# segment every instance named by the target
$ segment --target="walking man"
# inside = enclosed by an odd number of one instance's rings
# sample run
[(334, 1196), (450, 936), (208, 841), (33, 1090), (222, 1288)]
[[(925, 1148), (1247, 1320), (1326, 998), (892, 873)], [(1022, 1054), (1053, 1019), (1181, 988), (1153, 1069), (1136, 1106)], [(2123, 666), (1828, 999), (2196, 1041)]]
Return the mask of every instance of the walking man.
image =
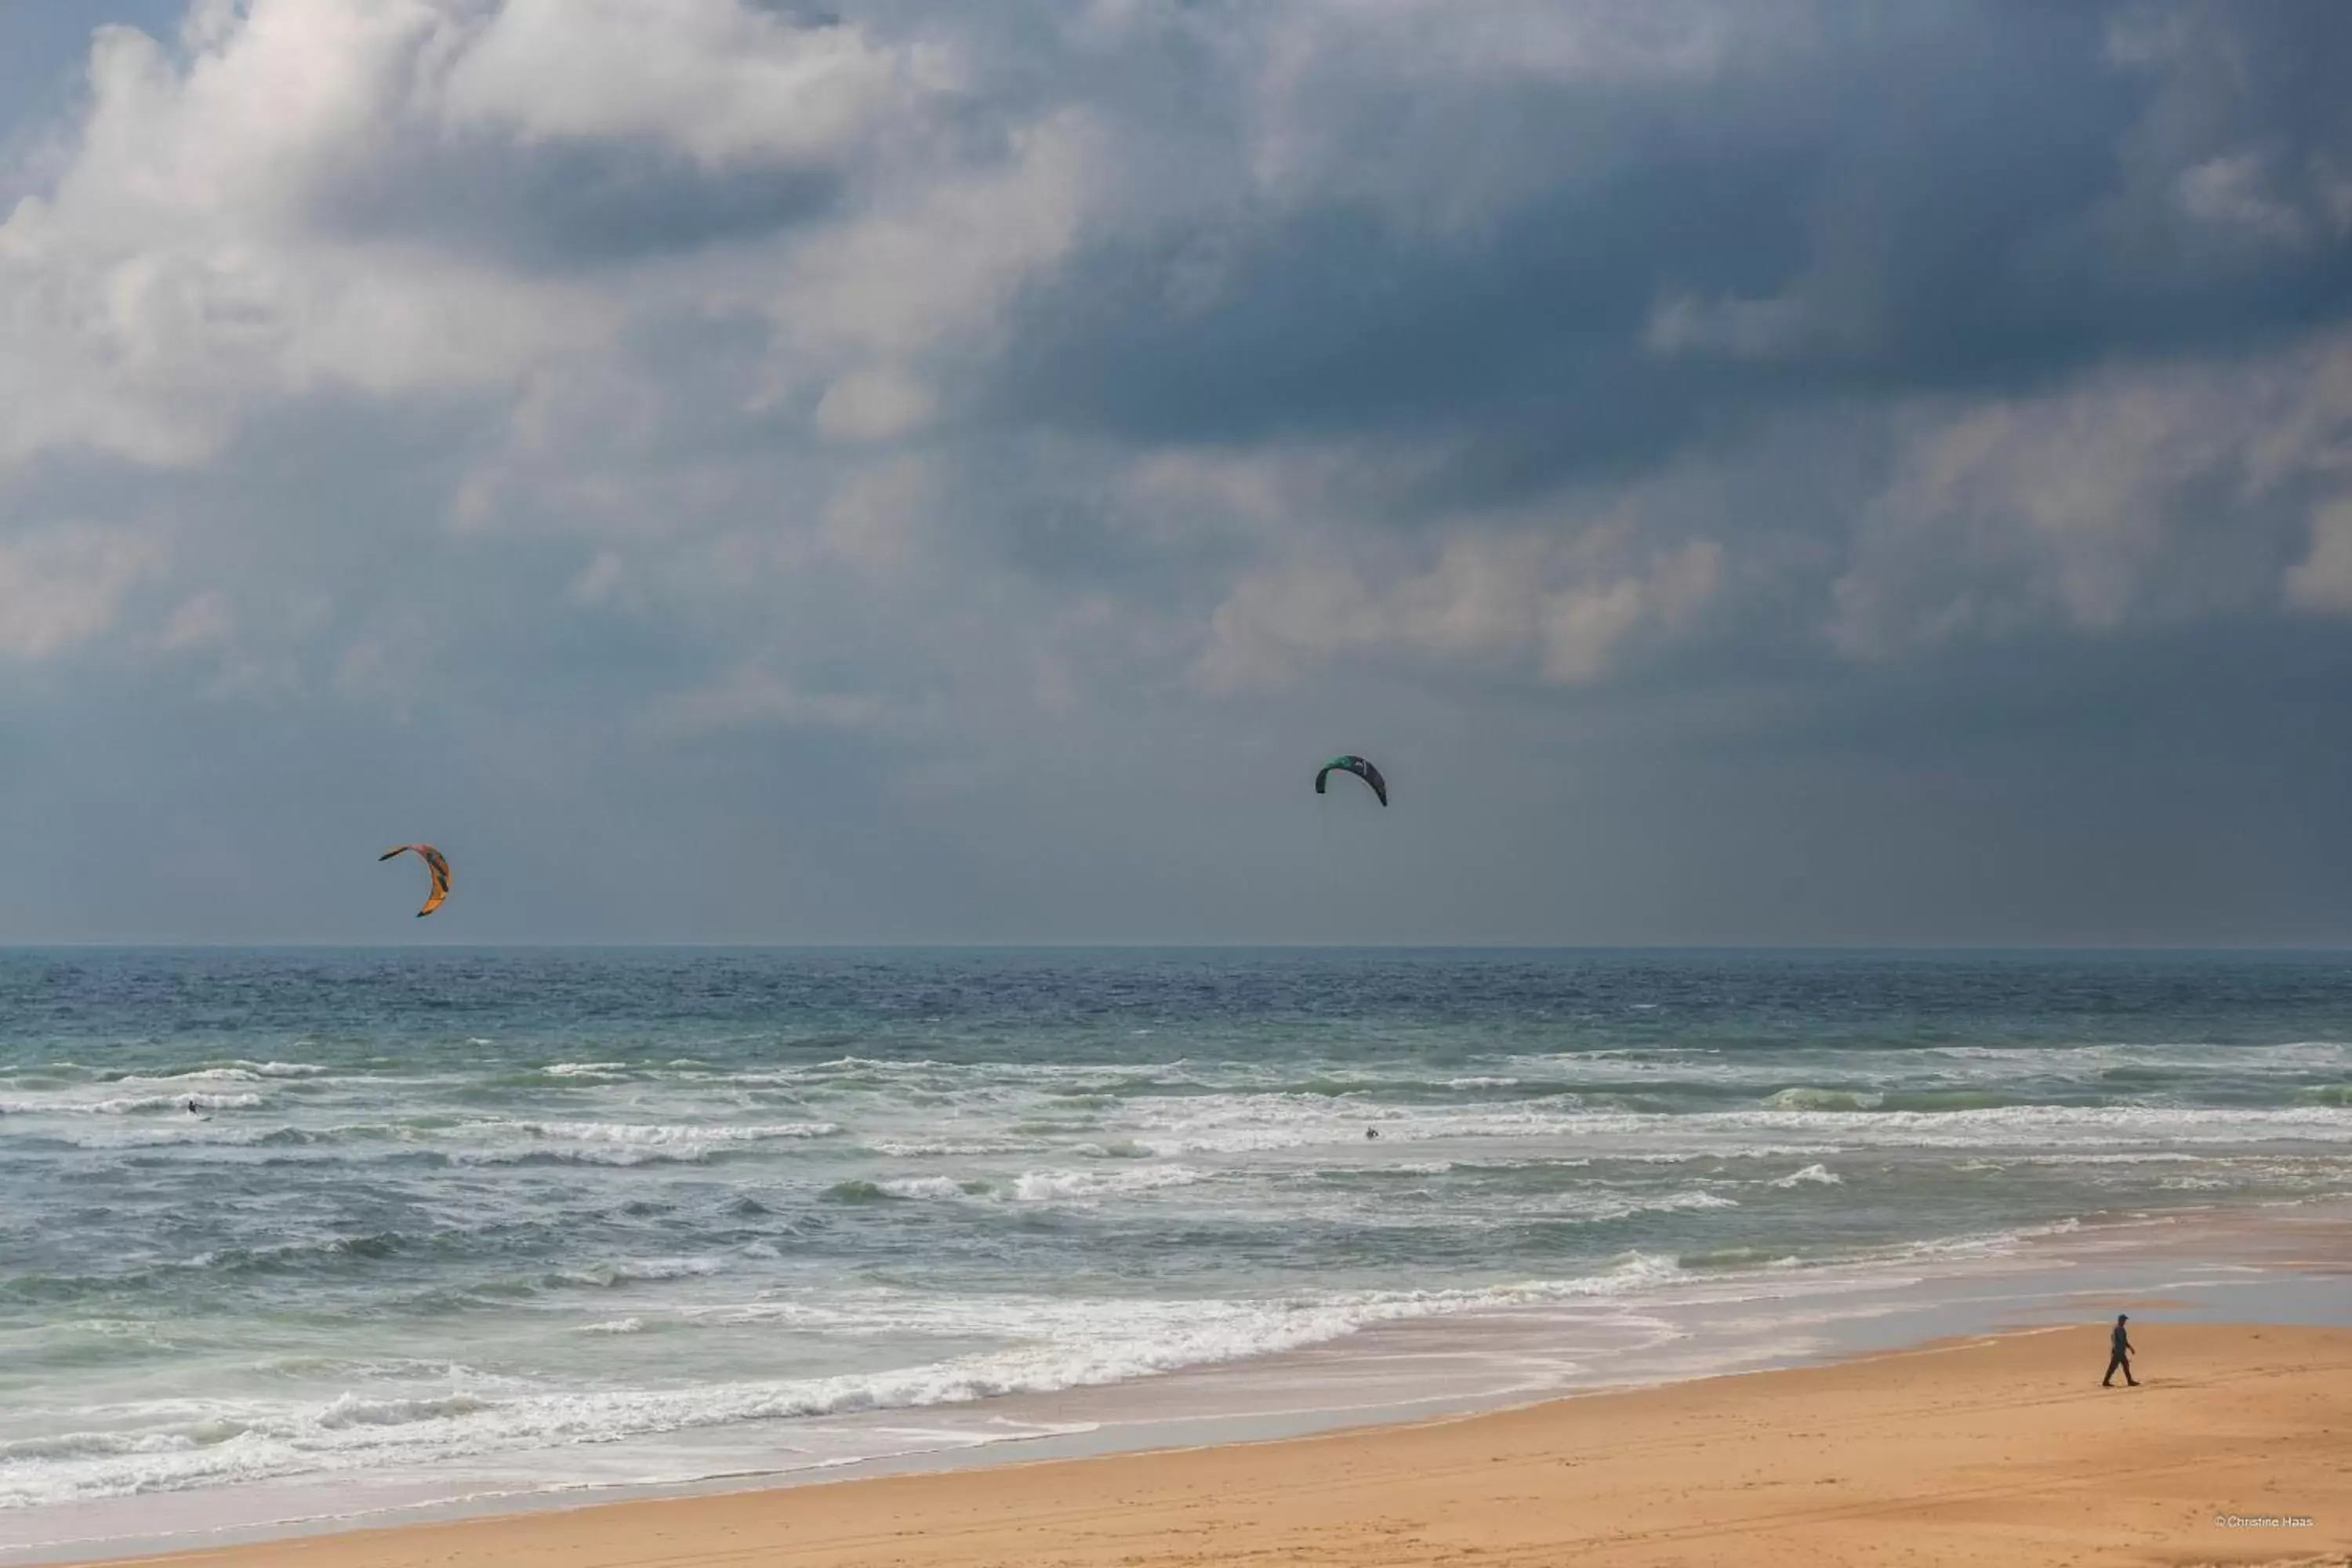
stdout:
[(2126, 1325), (2128, 1318), (2124, 1314), (2118, 1314), (2111, 1337), (2111, 1359), (2103, 1380), (2103, 1387), (2112, 1386), (2112, 1379), (2118, 1368), (2123, 1371), (2128, 1386), (2137, 1386), (2131, 1371), (2130, 1359), (2134, 1348), (2128, 1341)]

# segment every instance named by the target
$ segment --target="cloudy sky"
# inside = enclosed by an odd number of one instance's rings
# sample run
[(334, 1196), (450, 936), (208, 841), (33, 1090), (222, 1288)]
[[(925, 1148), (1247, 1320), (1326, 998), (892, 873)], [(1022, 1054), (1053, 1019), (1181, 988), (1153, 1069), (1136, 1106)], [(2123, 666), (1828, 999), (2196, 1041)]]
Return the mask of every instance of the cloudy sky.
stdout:
[[(2038, 0), (0, 0), (0, 940), (1919, 942), (2352, 941), (2352, 26), (2341, 3), (2047, 5)], [(373, 856), (417, 837), (451, 853), (459, 889), (432, 923), (410, 920), (423, 873)], [(1396, 804), (1308, 787), (1334, 751), (1376, 757)]]

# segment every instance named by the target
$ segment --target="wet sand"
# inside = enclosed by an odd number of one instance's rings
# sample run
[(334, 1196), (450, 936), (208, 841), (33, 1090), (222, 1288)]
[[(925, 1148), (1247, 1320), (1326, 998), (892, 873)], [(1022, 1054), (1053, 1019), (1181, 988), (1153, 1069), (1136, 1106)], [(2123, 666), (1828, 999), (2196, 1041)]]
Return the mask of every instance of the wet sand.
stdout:
[(2104, 1324), (1970, 1339), (1844, 1363), (1575, 1397), (1491, 1415), (1278, 1441), (621, 1503), (296, 1539), (131, 1561), (266, 1568), (691, 1568), (791, 1563), (798, 1568), (1269, 1564), (1376, 1565), (1448, 1563), (1490, 1568), (1598, 1563), (1803, 1565), (2342, 1563), (2352, 1557), (2352, 1330), (2286, 1326), (2136, 1322), (2142, 1387), (2103, 1390)]

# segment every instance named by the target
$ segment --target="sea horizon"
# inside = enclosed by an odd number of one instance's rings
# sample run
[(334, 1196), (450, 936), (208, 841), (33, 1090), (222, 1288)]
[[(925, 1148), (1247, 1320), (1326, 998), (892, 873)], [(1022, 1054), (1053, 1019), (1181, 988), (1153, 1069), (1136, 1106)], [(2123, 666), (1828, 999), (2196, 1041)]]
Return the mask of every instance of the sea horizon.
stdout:
[(481, 941), (428, 937), (413, 940), (264, 940), (221, 942), (185, 940), (47, 940), (0, 942), (0, 953), (90, 951), (148, 952), (305, 952), (556, 951), (816, 952), (867, 951), (912, 953), (967, 952), (1328, 952), (1469, 954), (1785, 954), (1998, 957), (2132, 955), (2243, 957), (2352, 956), (2352, 940), (2284, 942), (1541, 942), (1289, 941), (683, 941), (572, 939)]

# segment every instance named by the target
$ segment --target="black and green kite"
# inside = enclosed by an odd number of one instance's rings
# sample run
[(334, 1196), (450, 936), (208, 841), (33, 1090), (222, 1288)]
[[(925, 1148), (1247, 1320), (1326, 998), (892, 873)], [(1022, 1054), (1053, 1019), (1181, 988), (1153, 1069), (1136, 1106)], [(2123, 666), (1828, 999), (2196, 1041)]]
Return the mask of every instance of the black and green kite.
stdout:
[(1388, 791), (1385, 780), (1377, 767), (1364, 757), (1349, 754), (1334, 758), (1323, 764), (1315, 778), (1315, 791), (1319, 795), (1327, 793), (1326, 783), (1328, 774), (1335, 770), (1348, 772), (1360, 778), (1373, 790), (1383, 808), (1388, 805)]

